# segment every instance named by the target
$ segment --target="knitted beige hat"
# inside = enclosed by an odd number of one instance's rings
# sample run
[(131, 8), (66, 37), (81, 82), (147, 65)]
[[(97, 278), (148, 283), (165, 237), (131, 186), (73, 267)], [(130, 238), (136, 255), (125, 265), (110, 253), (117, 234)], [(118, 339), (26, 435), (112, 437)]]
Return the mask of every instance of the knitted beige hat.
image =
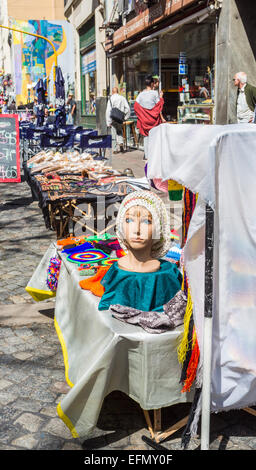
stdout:
[(148, 190), (141, 190), (139, 191), (135, 191), (127, 195), (123, 200), (119, 209), (116, 222), (116, 234), (119, 242), (123, 250), (127, 252), (127, 248), (125, 244), (123, 229), (125, 214), (130, 207), (134, 206), (142, 206), (148, 210), (151, 213), (153, 221), (153, 241), (151, 255), (152, 257), (157, 259), (163, 257), (170, 250), (170, 221), (168, 212), (161, 198), (156, 194)]

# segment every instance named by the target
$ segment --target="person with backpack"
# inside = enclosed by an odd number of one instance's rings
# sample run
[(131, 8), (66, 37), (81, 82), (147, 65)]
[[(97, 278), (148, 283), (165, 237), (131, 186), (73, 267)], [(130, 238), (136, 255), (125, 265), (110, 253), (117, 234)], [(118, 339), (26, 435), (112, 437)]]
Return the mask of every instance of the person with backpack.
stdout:
[(112, 90), (112, 94), (108, 101), (106, 111), (106, 121), (107, 127), (111, 127), (112, 139), (112, 143), (113, 153), (125, 152), (124, 151), (123, 126), (123, 122), (129, 118), (130, 114), (130, 108), (126, 98), (118, 93), (118, 88), (114, 87)]

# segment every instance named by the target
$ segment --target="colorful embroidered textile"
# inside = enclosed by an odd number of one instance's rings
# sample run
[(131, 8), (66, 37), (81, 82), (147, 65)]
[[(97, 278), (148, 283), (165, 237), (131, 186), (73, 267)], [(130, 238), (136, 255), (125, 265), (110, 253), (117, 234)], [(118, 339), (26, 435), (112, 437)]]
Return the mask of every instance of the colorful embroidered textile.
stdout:
[(127, 271), (119, 268), (117, 262), (112, 265), (102, 281), (105, 291), (99, 304), (99, 310), (107, 310), (110, 305), (117, 304), (123, 305), (145, 311), (163, 311), (163, 305), (167, 303), (180, 289), (182, 280), (182, 276), (179, 270), (174, 264), (161, 259), (159, 271), (148, 273), (140, 273)]
[(182, 198), (183, 192), (183, 186), (173, 180), (168, 180), (168, 187), (169, 199), (174, 201), (183, 199)]
[(94, 246), (93, 244), (89, 242), (85, 242), (85, 243), (80, 244), (72, 248), (65, 248), (62, 252), (67, 254), (78, 253), (83, 252), (88, 249), (92, 249)]
[(88, 250), (81, 252), (76, 253), (72, 253), (67, 256), (67, 260), (70, 262), (79, 264), (88, 263), (94, 263), (98, 262), (107, 258), (110, 258), (103, 251), (95, 249), (88, 249)]
[(49, 268), (50, 260), (52, 258), (57, 258), (57, 253), (56, 246), (52, 243), (43, 257), (35, 271), (33, 273), (25, 289), (31, 296), (36, 302), (38, 302), (53, 298), (56, 296), (56, 292), (51, 290), (47, 285), (46, 281), (47, 277), (47, 273)]
[(106, 266), (110, 267), (113, 264), (118, 261), (119, 258), (112, 258), (110, 257), (101, 261), (100, 262), (101, 266)]
[(171, 240), (174, 240), (179, 241), (180, 238), (179, 235), (177, 231), (173, 229), (172, 231), (171, 229)]
[(109, 267), (102, 267), (100, 268), (99, 268), (96, 274), (88, 279), (85, 279), (79, 282), (79, 284), (82, 289), (89, 290), (95, 295), (101, 298), (104, 293), (104, 288), (102, 284), (100, 282), (103, 278), (109, 269)]
[(46, 283), (50, 290), (54, 292), (56, 292), (58, 284), (59, 272), (60, 274), (61, 261), (60, 259), (56, 257), (52, 257), (50, 260), (50, 262), (47, 273), (47, 278)]
[(63, 247), (70, 244), (76, 244), (83, 243), (85, 242), (87, 238), (84, 236), (77, 237), (71, 236), (64, 239), (58, 240), (57, 241), (57, 245)]
[(181, 249), (179, 244), (176, 244), (172, 246), (170, 250), (166, 253), (165, 257), (169, 259), (171, 259), (175, 262), (179, 261), (180, 259), (181, 253)]
[(113, 313), (113, 316), (121, 321), (140, 326), (150, 333), (160, 334), (175, 328), (183, 323), (183, 319), (186, 307), (186, 297), (180, 289), (177, 294), (166, 304), (163, 307), (164, 312), (159, 312), (151, 311), (147, 312), (137, 309), (120, 305), (110, 305), (110, 309)]

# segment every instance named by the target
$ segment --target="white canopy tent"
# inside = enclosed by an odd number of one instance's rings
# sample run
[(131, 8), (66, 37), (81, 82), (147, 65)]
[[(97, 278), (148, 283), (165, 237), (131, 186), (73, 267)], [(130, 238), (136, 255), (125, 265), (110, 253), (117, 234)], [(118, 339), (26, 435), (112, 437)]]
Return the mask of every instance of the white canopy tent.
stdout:
[(184, 262), (193, 304), (193, 313), (200, 353), (196, 382), (198, 386), (202, 386), (202, 420), (201, 449), (205, 450), (209, 449), (210, 413), (256, 405), (256, 228), (255, 215), (256, 193), (255, 189), (256, 167), (256, 126), (251, 124), (235, 125), (178, 125), (162, 124), (149, 132), (149, 144), (150, 152), (147, 171), (148, 178), (174, 179), (198, 195), (197, 204), (191, 220), (186, 244), (184, 248)]

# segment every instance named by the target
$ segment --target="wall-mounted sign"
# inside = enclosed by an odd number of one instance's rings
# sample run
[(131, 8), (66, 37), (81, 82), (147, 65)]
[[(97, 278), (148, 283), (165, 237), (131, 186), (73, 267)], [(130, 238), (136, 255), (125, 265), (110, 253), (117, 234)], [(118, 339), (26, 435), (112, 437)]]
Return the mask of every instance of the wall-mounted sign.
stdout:
[(179, 75), (187, 75), (188, 71), (188, 67), (187, 64), (182, 64), (184, 63), (180, 64), (179, 65)]
[(113, 35), (113, 42), (106, 43), (105, 49), (107, 50), (114, 46), (115, 46), (136, 35), (148, 28), (180, 10), (197, 2), (197, 0), (159, 0), (159, 2), (155, 4), (143, 11), (134, 18), (126, 23), (126, 24), (115, 31)]
[(93, 49), (93, 50), (81, 56), (81, 69), (82, 75), (84, 75), (91, 72), (96, 70), (96, 49)]
[(20, 172), (20, 161), (19, 138), (19, 125), (18, 116), (16, 115), (0, 114), (0, 183), (12, 182), (16, 183), (21, 181)]

